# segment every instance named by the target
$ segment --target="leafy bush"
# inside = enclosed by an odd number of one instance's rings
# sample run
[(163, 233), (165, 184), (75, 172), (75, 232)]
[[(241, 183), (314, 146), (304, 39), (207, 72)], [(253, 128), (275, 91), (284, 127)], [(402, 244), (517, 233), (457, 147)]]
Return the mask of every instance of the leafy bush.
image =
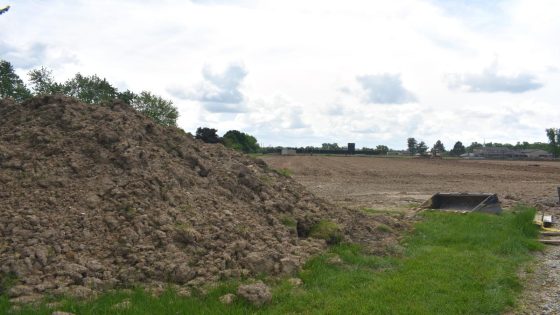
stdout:
[(341, 242), (343, 238), (343, 234), (339, 226), (334, 222), (326, 220), (321, 220), (316, 224), (312, 227), (309, 235), (310, 237), (322, 239), (326, 240), (329, 245), (337, 244)]
[(259, 151), (260, 147), (257, 142), (256, 138), (248, 134), (235, 130), (230, 130), (224, 134), (223, 138), (224, 146), (247, 153), (255, 153)]

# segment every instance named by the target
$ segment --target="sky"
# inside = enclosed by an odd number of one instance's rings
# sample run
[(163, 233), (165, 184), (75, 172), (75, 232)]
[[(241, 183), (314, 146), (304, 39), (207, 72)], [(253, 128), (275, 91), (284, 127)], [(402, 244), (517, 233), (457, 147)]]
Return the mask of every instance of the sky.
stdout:
[(358, 148), (385, 145), (397, 149), (405, 149), (407, 137), (413, 137), (431, 145), (439, 139), (450, 149), (455, 142), (546, 142), (545, 128), (560, 126), (560, 1), (552, 0), (394, 0), (390, 1), (322, 0), (193, 0), (51, 1), (29, 0), (18, 1), (0, 0), (0, 7), (11, 5), (10, 11), (0, 17), (0, 58), (12, 63), (22, 78), (32, 69), (44, 66), (52, 70), (56, 80), (63, 81), (78, 73), (103, 76), (120, 89), (147, 90), (172, 100), (179, 110), (178, 126), (193, 134), (199, 126), (217, 128), (219, 135), (233, 129), (252, 134), (263, 146), (301, 146), (355, 142)]

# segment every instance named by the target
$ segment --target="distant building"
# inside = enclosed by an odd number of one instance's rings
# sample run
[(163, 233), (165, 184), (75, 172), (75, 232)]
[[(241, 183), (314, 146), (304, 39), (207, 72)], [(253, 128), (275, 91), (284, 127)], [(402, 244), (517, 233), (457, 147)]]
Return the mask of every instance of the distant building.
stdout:
[(538, 149), (525, 149), (519, 151), (526, 156), (528, 158), (536, 159), (541, 158), (549, 159), (553, 158), (553, 154), (544, 150)]
[(501, 159), (550, 159), (554, 156), (552, 154), (546, 151), (539, 149), (529, 149), (517, 150), (504, 147), (481, 147), (483, 148), (474, 149), (472, 153), (467, 153), (460, 156), (466, 158), (478, 158)]
[(504, 147), (482, 147), (484, 148), (475, 149), (473, 153), (477, 156), (481, 157), (490, 158), (500, 159), (509, 158), (524, 158), (525, 156), (524, 154), (518, 151)]

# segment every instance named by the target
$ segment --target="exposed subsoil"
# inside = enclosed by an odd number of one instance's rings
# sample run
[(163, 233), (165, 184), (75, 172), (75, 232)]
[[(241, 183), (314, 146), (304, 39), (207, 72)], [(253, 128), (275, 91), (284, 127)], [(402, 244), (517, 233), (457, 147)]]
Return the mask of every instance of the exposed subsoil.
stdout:
[(16, 281), (7, 293), (15, 303), (33, 301), (45, 294), (68, 294), (85, 297), (101, 290), (139, 284), (157, 288), (168, 282), (194, 288), (223, 279), (255, 276), (262, 273), (274, 275), (292, 274), (308, 257), (326, 248), (326, 241), (308, 237), (310, 228), (322, 219), (337, 222), (347, 240), (366, 244), (372, 251), (383, 251), (385, 247), (396, 242), (394, 233), (374, 228), (382, 223), (398, 230), (404, 224), (391, 217), (366, 215), (340, 207), (317, 197), (295, 181), (277, 173), (263, 162), (225, 148), (219, 144), (204, 144), (179, 129), (159, 126), (121, 102), (101, 105), (86, 105), (62, 96), (38, 97), (19, 105), (9, 100), (0, 100), (0, 277), (4, 285), (9, 277)]

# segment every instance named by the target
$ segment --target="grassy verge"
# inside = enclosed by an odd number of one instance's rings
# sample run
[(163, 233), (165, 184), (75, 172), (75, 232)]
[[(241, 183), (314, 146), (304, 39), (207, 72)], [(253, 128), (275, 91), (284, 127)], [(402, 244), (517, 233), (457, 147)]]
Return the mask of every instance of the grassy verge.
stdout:
[[(222, 294), (235, 292), (235, 284), (227, 284), (207, 294), (186, 298), (178, 297), (171, 289), (157, 299), (140, 290), (106, 294), (94, 301), (82, 302), (63, 300), (59, 309), (81, 314), (244, 314), (251, 313), (278, 314), (295, 313), (318, 314), (498, 314), (513, 307), (521, 288), (516, 272), (531, 258), (531, 251), (540, 249), (541, 245), (535, 240), (537, 230), (532, 224), (533, 210), (519, 207), (515, 212), (498, 216), (472, 213), (467, 215), (437, 212), (427, 212), (423, 214), (424, 220), (416, 225), (414, 232), (409, 235), (403, 244), (406, 249), (402, 257), (380, 257), (367, 255), (356, 245), (343, 244), (332, 247), (329, 252), (309, 261), (300, 275), (305, 285), (293, 288), (287, 281), (274, 282), (273, 301), (263, 308), (256, 308), (239, 299), (231, 305), (222, 305), (218, 299)], [(22, 314), (49, 314), (53, 310), (43, 306), (20, 310)], [(117, 309), (113, 306), (124, 300), (130, 300), (129, 309)], [(8, 311), (9, 304), (3, 297), (0, 301), (0, 313)], [(341, 258), (342, 263), (333, 262), (334, 254)]]

